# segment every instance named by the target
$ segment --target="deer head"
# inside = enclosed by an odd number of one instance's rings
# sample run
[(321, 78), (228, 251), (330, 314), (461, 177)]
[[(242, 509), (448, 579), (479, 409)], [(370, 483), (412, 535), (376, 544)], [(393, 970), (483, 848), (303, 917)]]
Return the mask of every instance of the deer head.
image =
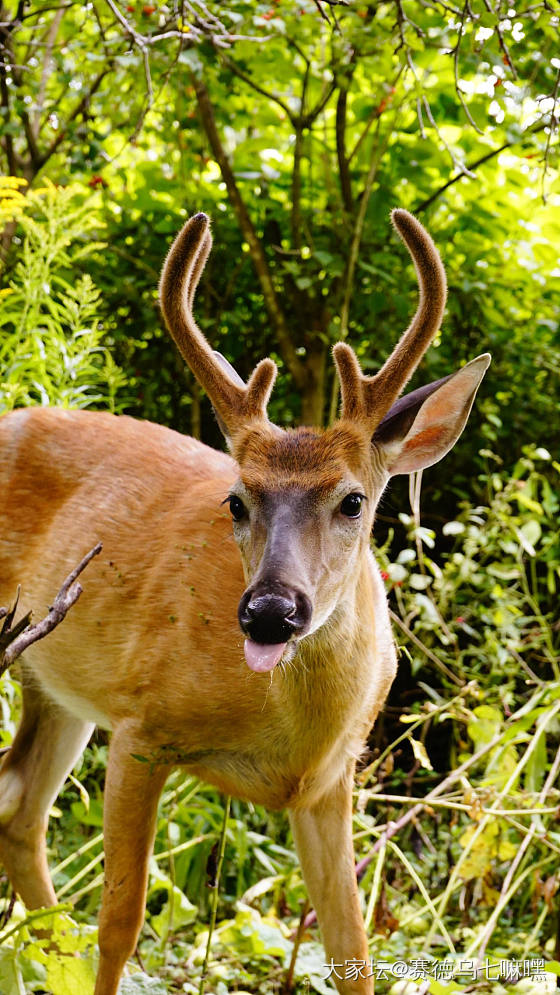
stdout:
[(446, 301), (446, 279), (440, 257), (428, 233), (412, 215), (401, 209), (392, 211), (393, 224), (412, 256), (419, 280), (420, 298), (414, 319), (383, 366), (375, 376), (364, 376), (352, 347), (341, 341), (332, 349), (341, 388), (340, 420), (325, 430), (316, 428), (280, 429), (267, 418), (267, 404), (278, 369), (271, 359), (260, 360), (246, 385), (221, 354), (213, 352), (193, 319), (192, 308), (195, 291), (211, 246), (210, 224), (204, 213), (193, 216), (178, 235), (165, 262), (160, 285), (160, 299), (165, 320), (179, 350), (210, 399), (239, 470), (239, 478), (226, 498), (231, 510), (234, 535), (242, 556), (247, 586), (239, 605), (239, 622), (246, 637), (245, 660), (254, 671), (270, 671), (279, 661), (290, 662), (300, 641), (327, 632), (342, 614), (356, 611), (364, 571), (370, 569), (367, 553), (376, 505), (390, 476), (430, 467), (449, 451), (463, 430), (478, 387), (491, 358), (485, 353), (451, 375), (398, 399), (439, 328)]

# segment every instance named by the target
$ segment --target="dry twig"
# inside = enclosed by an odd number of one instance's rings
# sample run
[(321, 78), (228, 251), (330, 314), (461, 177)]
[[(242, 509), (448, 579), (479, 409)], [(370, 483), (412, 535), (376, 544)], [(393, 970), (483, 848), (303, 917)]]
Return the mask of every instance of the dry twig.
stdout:
[(19, 589), (15, 604), (10, 610), (0, 610), (0, 615), (4, 620), (0, 634), (0, 675), (32, 644), (47, 635), (63, 621), (67, 613), (81, 595), (83, 589), (77, 579), (94, 556), (98, 555), (103, 547), (99, 541), (84, 557), (64, 581), (46, 616), (34, 625), (30, 624), (31, 612), (12, 627), (19, 596)]

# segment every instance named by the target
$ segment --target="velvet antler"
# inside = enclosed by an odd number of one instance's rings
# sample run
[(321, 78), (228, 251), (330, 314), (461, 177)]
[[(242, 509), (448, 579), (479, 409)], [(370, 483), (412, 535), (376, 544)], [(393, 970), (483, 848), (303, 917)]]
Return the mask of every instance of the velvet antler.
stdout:
[(412, 322), (379, 372), (373, 376), (365, 376), (362, 372), (356, 355), (348, 344), (341, 342), (334, 345), (333, 354), (340, 380), (342, 401), (341, 418), (362, 421), (371, 433), (389, 410), (410, 378), (440, 326), (446, 299), (446, 280), (444, 268), (432, 239), (417, 219), (404, 209), (395, 209), (391, 215), (394, 226), (408, 248), (416, 269), (420, 290), (419, 304)]
[(168, 328), (181, 353), (197, 380), (207, 393), (226, 434), (230, 436), (244, 423), (266, 418), (266, 406), (276, 377), (277, 367), (271, 359), (263, 359), (256, 367), (246, 385), (219, 355), (214, 353), (193, 318), (192, 309), (195, 292), (212, 244), (208, 217), (200, 212), (189, 219), (177, 236), (165, 261), (160, 282), (159, 293), (162, 310)]

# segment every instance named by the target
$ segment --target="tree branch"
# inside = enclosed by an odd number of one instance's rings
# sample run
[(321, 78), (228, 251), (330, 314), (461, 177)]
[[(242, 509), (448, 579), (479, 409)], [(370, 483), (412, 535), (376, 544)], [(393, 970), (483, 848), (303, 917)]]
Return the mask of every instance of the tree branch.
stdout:
[(507, 45), (504, 38), (500, 25), (500, 15), (494, 10), (490, 0), (482, 0), (488, 12), (492, 14), (496, 19), (495, 29), (498, 37), (500, 47), (502, 51), (505, 63), (511, 70), (513, 78), (517, 80), (517, 73), (514, 65)]
[(301, 169), (303, 149), (303, 133), (306, 126), (305, 119), (305, 112), (306, 98), (310, 69), (310, 65), (307, 63), (303, 79), (300, 103), (300, 116), (292, 121), (295, 131), (295, 138), (292, 177), (292, 208), (291, 215), (292, 245), (297, 250), (301, 250), (301, 228), (302, 224), (301, 209)]
[[(385, 108), (380, 111), (383, 101), (375, 106), (374, 106), (369, 116), (365, 126), (362, 132), (358, 138), (348, 157), (348, 163), (351, 163), (358, 152), (373, 125)], [(405, 65), (403, 63), (399, 68), (390, 86), (388, 96), (384, 98), (386, 107), (391, 102), (398, 82), (405, 69)]]
[(235, 75), (242, 80), (256, 92), (263, 96), (268, 100), (279, 105), (289, 119), (293, 124), (293, 115), (291, 110), (281, 97), (274, 93), (266, 90), (253, 80), (250, 75), (241, 70), (234, 61), (222, 52), (221, 57), (222, 63)]
[(301, 226), (302, 222), (301, 213), (301, 166), (303, 147), (303, 129), (300, 121), (295, 126), (295, 138), (293, 158), (292, 184), (291, 189), (292, 202), (291, 219), (292, 241), (293, 248), (299, 251), (301, 248)]
[[(21, 86), (22, 79), (20, 70), (15, 61), (12, 45), (12, 35), (16, 27), (21, 23), (20, 19), (23, 12), (23, 3), (19, 3), (15, 18), (10, 19), (3, 5), (0, 9), (0, 17), (3, 23), (0, 24), (0, 61), (3, 86), (7, 89), (7, 76), (10, 71), (17, 87)], [(38, 150), (32, 125), (27, 110), (23, 109), (20, 113), (20, 119), (22, 123), (32, 166), (34, 167), (38, 157)], [(15, 160), (13, 145), (12, 146), (11, 159)], [(4, 106), (4, 94), (1, 100)]]
[(347, 213), (351, 214), (353, 210), (353, 202), (349, 164), (349, 159), (346, 153), (346, 127), (348, 90), (346, 84), (340, 88), (336, 106), (336, 122), (335, 126), (336, 146), (341, 193), (344, 207)]
[[(6, 79), (7, 73), (7, 69), (5, 59), (5, 47), (2, 37), (5, 29), (0, 28), (0, 100), (1, 106), (4, 112), (4, 121), (5, 125), (9, 125), (11, 116), (10, 94)], [(9, 175), (16, 175), (17, 169), (16, 156), (14, 147), (13, 136), (9, 128), (7, 128), (5, 134), (3, 142), (6, 153), (8, 170)]]
[(523, 134), (517, 141), (509, 141), (494, 149), (480, 157), (476, 160), (468, 165), (468, 172), (466, 175), (464, 171), (459, 172), (452, 177), (432, 194), (413, 208), (413, 213), (418, 213), (425, 210), (447, 189), (463, 178), (467, 175), (473, 177), (474, 171), (479, 167), (499, 154), (506, 149), (522, 143), (526, 139), (527, 135), (534, 135), (541, 131), (547, 126), (543, 123)]
[(546, 186), (546, 178), (549, 166), (549, 158), (552, 138), (558, 127), (558, 119), (556, 115), (556, 107), (558, 100), (560, 81), (560, 68), (557, 73), (555, 84), (552, 95), (553, 102), (553, 106), (550, 113), (550, 123), (548, 131), (543, 163), (542, 184), (542, 199), (543, 203), (547, 203)]
[(62, 127), (48, 148), (38, 156), (36, 172), (39, 172), (57, 150), (67, 136), (67, 126), (84, 112), (89, 102), (98, 89), (105, 77), (113, 70), (114, 58), (99, 73), (88, 90), (83, 96), (66, 119), (65, 127)]
[(310, 124), (320, 115), (336, 89), (336, 82), (334, 77), (325, 88), (325, 90), (315, 106), (310, 110), (306, 117), (306, 121)]
[(468, 120), (471, 125), (481, 136), (483, 133), (474, 120), (471, 114), (459, 85), (459, 57), (464, 28), (464, 24), (469, 4), (468, 0), (464, 4), (459, 26), (458, 39), (453, 53), (454, 69), (455, 90)]
[(43, 638), (61, 623), (69, 610), (76, 602), (82, 593), (83, 589), (77, 579), (93, 558), (100, 553), (103, 544), (97, 543), (66, 578), (46, 616), (38, 623), (30, 625), (31, 612), (12, 628), (18, 597), (12, 609), (8, 611), (1, 610), (0, 617), (5, 617), (0, 636), (0, 675), (33, 643)]
[[(380, 160), (386, 150), (392, 129), (388, 130), (386, 139), (381, 145), (379, 141), (379, 120), (372, 151), (368, 172), (360, 202), (352, 236), (345, 276), (344, 294), (341, 312), (339, 337), (342, 341), (347, 337), (348, 331), (349, 314), (353, 291), (355, 271), (358, 260), (367, 209)], [(331, 424), (335, 421), (338, 404), (339, 388), (339, 380), (336, 376), (333, 381), (329, 420)]]
[(304, 389), (306, 380), (304, 367), (296, 353), (286, 321), (284, 313), (279, 303), (265, 254), (238, 187), (233, 170), (224, 148), (217, 128), (214, 111), (208, 92), (202, 80), (191, 74), (203, 126), (215, 159), (219, 167), (243, 234), (248, 244), (252, 261), (260, 283), (268, 313), (273, 323), (281, 354), (298, 390)]
[(52, 21), (46, 32), (46, 36), (45, 49), (43, 55), (43, 63), (38, 93), (32, 119), (32, 124), (34, 132), (36, 138), (38, 138), (40, 129), (42, 111), (48, 83), (53, 71), (54, 63), (51, 57), (55, 42), (64, 14), (64, 8), (60, 7), (56, 11)]

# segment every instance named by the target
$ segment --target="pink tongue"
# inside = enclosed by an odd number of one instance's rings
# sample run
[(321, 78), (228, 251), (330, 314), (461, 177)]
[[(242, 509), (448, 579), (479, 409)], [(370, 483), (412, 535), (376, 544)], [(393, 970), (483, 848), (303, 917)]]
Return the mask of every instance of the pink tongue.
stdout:
[(246, 661), (250, 669), (257, 673), (270, 672), (280, 660), (287, 644), (286, 643), (272, 644), (259, 644), (247, 638), (244, 644), (244, 650)]

